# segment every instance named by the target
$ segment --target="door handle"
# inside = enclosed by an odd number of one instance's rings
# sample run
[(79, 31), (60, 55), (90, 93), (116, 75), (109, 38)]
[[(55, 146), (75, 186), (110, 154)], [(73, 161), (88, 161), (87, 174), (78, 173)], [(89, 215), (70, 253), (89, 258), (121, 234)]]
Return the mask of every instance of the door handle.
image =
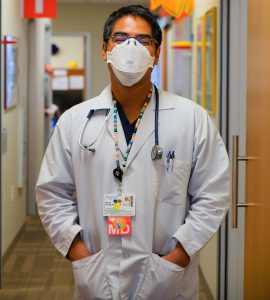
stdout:
[(238, 200), (238, 162), (241, 161), (257, 160), (258, 158), (257, 157), (247, 156), (240, 156), (238, 155), (239, 149), (239, 136), (233, 136), (232, 151), (232, 228), (237, 228), (238, 224), (238, 207), (243, 207), (256, 206), (256, 204), (250, 203), (239, 203)]

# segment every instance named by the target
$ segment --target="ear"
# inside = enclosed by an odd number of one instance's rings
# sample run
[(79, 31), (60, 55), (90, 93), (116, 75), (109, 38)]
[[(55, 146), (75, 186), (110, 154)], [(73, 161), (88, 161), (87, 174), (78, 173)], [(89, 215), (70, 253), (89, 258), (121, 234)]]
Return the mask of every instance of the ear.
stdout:
[(159, 60), (160, 53), (161, 49), (160, 45), (155, 52), (155, 56), (154, 65), (157, 65)]
[(104, 42), (103, 41), (102, 48), (102, 55), (103, 61), (105, 61), (106, 63), (107, 59), (107, 54), (106, 56), (107, 48), (107, 44)]

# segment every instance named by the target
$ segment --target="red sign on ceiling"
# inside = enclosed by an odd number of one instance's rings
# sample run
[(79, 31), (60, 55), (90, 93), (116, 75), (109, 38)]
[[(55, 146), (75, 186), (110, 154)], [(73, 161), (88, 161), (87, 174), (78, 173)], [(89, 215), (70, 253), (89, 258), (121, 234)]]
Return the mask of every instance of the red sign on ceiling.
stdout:
[(22, 0), (23, 18), (28, 18), (26, 19), (33, 18), (56, 18), (56, 9), (57, 5), (56, 0)]

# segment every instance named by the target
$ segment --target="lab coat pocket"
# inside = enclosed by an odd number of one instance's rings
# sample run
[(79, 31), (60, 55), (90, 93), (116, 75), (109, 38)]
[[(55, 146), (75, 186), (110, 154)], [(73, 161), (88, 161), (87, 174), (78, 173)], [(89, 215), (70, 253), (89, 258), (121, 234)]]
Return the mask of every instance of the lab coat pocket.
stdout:
[(153, 253), (149, 258), (148, 265), (146, 271), (140, 290), (139, 289), (137, 300), (145, 300), (152, 299), (161, 300), (165, 300), (182, 299), (178, 297), (181, 293), (182, 281), (184, 270), (185, 269), (164, 259)]
[(153, 161), (153, 185), (155, 196), (158, 201), (163, 201), (171, 204), (178, 205), (186, 201), (187, 193), (187, 187), (190, 174), (190, 170), (188, 162), (179, 160), (175, 160), (168, 164), (166, 158), (158, 161)]
[(100, 251), (93, 255), (77, 261), (72, 262), (73, 271), (75, 286), (75, 292), (74, 296), (76, 300), (82, 300), (89, 299), (94, 300), (92, 299), (98, 300), (112, 299), (110, 292), (109, 287), (107, 283), (108, 282), (105, 270), (104, 257), (102, 251)]

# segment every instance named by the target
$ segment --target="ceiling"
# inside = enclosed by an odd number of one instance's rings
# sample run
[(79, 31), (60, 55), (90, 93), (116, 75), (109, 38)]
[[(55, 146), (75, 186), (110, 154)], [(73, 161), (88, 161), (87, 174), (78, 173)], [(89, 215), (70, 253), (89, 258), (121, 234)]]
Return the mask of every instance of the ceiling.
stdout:
[(102, 5), (106, 4), (110, 5), (117, 4), (127, 5), (136, 4), (147, 5), (148, 7), (149, 1), (150, 0), (57, 0), (57, 3), (60, 4), (98, 4)]

